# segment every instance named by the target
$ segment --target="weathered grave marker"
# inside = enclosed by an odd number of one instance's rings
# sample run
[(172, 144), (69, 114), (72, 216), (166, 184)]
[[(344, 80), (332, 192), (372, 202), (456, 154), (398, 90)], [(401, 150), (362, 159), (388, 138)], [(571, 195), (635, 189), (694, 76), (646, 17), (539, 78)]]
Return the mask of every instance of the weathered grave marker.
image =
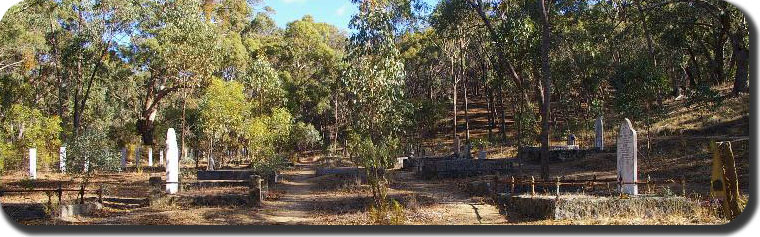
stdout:
[(631, 195), (638, 195), (637, 183), (637, 132), (633, 129), (631, 121), (626, 118), (620, 126), (617, 143), (617, 167), (618, 181), (621, 183), (620, 188), (620, 192)]
[(721, 142), (719, 143), (711, 143), (711, 147), (713, 150), (713, 169), (710, 188), (712, 197), (718, 199), (722, 200), (723, 213), (728, 219), (733, 219), (741, 213), (739, 202), (738, 180), (732, 148), (730, 142)]
[(597, 118), (594, 126), (595, 132), (595, 137), (594, 146), (599, 150), (604, 150), (604, 140), (603, 117), (599, 116), (601, 117)]
[(461, 147), (460, 140), (458, 136), (457, 135), (454, 139), (453, 144), (453, 150), (455, 157), (460, 158), (461, 156)]
[(141, 145), (137, 145), (134, 150), (135, 160), (135, 165), (137, 172), (141, 172), (140, 159), (140, 149)]
[(59, 150), (59, 168), (60, 172), (65, 172), (66, 170), (66, 147), (60, 147)]
[(164, 153), (163, 148), (161, 151), (160, 149), (159, 156), (159, 163), (160, 165), (164, 165), (165, 167)]
[(169, 194), (174, 194), (178, 192), (179, 185), (178, 175), (179, 177), (179, 153), (177, 145), (176, 134), (174, 128), (169, 128), (167, 132), (166, 139), (166, 154), (167, 158), (166, 175), (166, 192)]
[(128, 152), (127, 154), (127, 149), (126, 147), (122, 147), (121, 152), (121, 167), (120, 165), (121, 171), (127, 170), (126, 169), (127, 161)]
[(32, 179), (36, 179), (37, 177), (37, 167), (36, 163), (37, 159), (37, 149), (35, 148), (29, 148), (29, 178)]
[(487, 151), (485, 150), (480, 150), (478, 155), (478, 159), (487, 159)]
[(263, 201), (262, 183), (262, 179), (257, 175), (251, 175), (250, 178), (249, 197), (249, 201), (250, 205), (256, 207), (260, 207)]

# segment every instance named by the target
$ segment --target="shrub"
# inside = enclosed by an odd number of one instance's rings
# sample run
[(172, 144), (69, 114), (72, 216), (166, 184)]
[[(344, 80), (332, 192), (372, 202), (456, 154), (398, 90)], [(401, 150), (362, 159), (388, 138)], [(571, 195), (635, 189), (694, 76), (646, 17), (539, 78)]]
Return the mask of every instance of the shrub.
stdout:
[(295, 149), (302, 151), (305, 150), (313, 149), (322, 145), (322, 137), (319, 131), (317, 131), (313, 125), (301, 122), (297, 122), (297, 123), (293, 125), (292, 131), (290, 135), (291, 143)]
[(112, 149), (115, 145), (104, 133), (99, 131), (87, 130), (78, 137), (71, 140), (68, 144), (67, 150), (66, 169), (68, 173), (81, 175), (88, 178), (94, 171), (115, 171), (119, 169), (120, 165), (120, 154), (116, 152)]

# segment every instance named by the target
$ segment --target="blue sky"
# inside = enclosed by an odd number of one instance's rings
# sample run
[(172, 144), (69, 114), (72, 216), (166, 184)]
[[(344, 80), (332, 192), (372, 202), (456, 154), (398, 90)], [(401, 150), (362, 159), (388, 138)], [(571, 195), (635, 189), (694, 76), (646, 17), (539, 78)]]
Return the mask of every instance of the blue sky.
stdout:
[[(336, 26), (341, 29), (348, 31), (348, 25), (351, 18), (358, 11), (358, 7), (349, 0), (265, 0), (260, 6), (256, 6), (258, 12), (265, 6), (271, 6), (277, 13), (272, 17), (278, 25), (284, 28), (287, 23), (300, 19), (305, 15), (310, 15), (318, 22), (325, 22)], [(423, 0), (431, 5), (439, 1), (437, 0)]]

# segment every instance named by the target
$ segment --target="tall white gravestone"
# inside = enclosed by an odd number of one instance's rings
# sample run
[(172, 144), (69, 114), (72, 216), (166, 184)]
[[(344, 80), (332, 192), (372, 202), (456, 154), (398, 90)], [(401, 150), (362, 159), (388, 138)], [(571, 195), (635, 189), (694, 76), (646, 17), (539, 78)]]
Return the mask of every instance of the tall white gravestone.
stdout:
[(164, 165), (162, 166), (166, 167), (166, 164), (164, 158), (164, 152), (162, 148), (159, 153), (159, 165)]
[(604, 135), (603, 130), (604, 132), (603, 125), (603, 117), (600, 116), (600, 117), (596, 119), (596, 121), (594, 125), (595, 133), (594, 147), (599, 150), (604, 150)]
[(148, 150), (148, 165), (149, 167), (153, 167), (153, 151), (152, 147), (149, 147)]
[(66, 172), (66, 147), (60, 147), (59, 152), (59, 168), (60, 172)]
[(35, 148), (30, 148), (29, 151), (29, 178), (32, 179), (36, 179), (37, 177), (37, 167), (36, 163), (37, 159), (37, 149)]
[(126, 170), (127, 160), (127, 148), (125, 147), (124, 146), (121, 150), (121, 167), (120, 165), (121, 171), (125, 171)]
[(621, 192), (631, 195), (637, 195), (638, 191), (636, 183), (637, 181), (637, 132), (633, 129), (631, 121), (626, 118), (620, 126), (617, 143), (617, 165), (618, 181), (622, 181)]
[(179, 166), (179, 152), (177, 144), (176, 135), (174, 128), (169, 128), (167, 132), (166, 139), (166, 157), (167, 161), (166, 168), (166, 192), (169, 194), (174, 194), (178, 192), (178, 188), (179, 186), (178, 182)]

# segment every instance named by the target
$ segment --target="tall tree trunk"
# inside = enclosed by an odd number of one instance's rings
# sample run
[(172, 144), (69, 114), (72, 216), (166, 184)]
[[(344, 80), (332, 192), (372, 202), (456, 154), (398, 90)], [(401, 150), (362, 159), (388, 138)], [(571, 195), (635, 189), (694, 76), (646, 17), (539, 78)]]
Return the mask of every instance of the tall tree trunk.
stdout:
[(552, 82), (549, 62), (549, 58), (551, 27), (546, 6), (546, 0), (539, 0), (542, 17), (541, 16), (543, 25), (542, 29), (541, 48), (541, 68), (543, 81), (541, 90), (542, 92), (542, 117), (541, 142), (541, 175), (542, 179), (547, 180), (549, 179), (548, 159), (549, 155), (549, 140), (550, 126), (549, 126), (551, 106), (551, 98)]
[(187, 96), (187, 92), (184, 92), (182, 106), (182, 118), (181, 125), (182, 129), (181, 136), (181, 149), (182, 159), (187, 159), (186, 139), (185, 139), (187, 134), (186, 123), (186, 108)]
[[(460, 75), (463, 80), (463, 85), (464, 105), (465, 127), (465, 134), (466, 144), (469, 148), (470, 144), (470, 121), (469, 112), (468, 87), (468, 82), (469, 82), (468, 78), (465, 74), (465, 69), (464, 60), (460, 60), (462, 61), (462, 65), (460, 65)], [(465, 156), (470, 157), (470, 153)]]
[(749, 50), (745, 47), (742, 32), (737, 32), (731, 36), (731, 40), (735, 57), (736, 74), (734, 79), (733, 92), (735, 94), (748, 91), (748, 70)]
[[(502, 144), (507, 142), (506, 115), (506, 107), (504, 99), (503, 87), (499, 85), (498, 89), (499, 99), (499, 106), (501, 107), (500, 118), (500, 122), (501, 126), (500, 131)], [(520, 133), (519, 127), (516, 131), (516, 133), (519, 141), (521, 132)], [(515, 105), (516, 106), (517, 105), (513, 104), (513, 109)], [(518, 144), (518, 148), (520, 146), (519, 142)]]
[(507, 56), (507, 50), (501, 37), (491, 22), (488, 15), (483, 8), (483, 0), (466, 0), (476, 12), (483, 22), (489, 33), (490, 38), (496, 44), (497, 62), (495, 65), (496, 70), (495, 71), (499, 76), (499, 78), (511, 78), (515, 84), (521, 90), (517, 93), (521, 96), (518, 98), (527, 104), (529, 97), (527, 91), (523, 90), (523, 80)]
[(488, 130), (488, 138), (490, 142), (493, 138), (493, 130), (495, 126), (494, 109), (492, 88), (491, 90), (490, 86), (485, 85), (484, 87), (486, 90), (486, 94), (487, 98), (486, 99), (487, 103), (488, 115), (488, 121), (489, 125)]
[[(453, 101), (452, 106), (453, 104), (453, 113), (452, 117), (453, 123), (453, 140), (452, 140), (456, 145), (457, 136), (458, 138), (457, 129), (457, 98), (458, 90), (457, 86), (458, 82), (454, 70), (454, 63), (453, 54), (450, 59), (450, 74), (452, 78), (452, 82), (453, 84), (452, 89)], [(460, 154), (456, 153), (457, 157)], [(458, 152), (458, 148), (456, 148), (457, 153)]]

